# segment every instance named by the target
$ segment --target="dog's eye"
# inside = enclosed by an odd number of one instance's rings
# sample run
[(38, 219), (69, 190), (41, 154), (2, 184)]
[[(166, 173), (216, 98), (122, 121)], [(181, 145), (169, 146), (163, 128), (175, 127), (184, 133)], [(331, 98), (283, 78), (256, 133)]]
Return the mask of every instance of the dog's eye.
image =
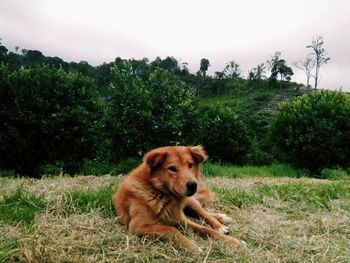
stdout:
[(189, 163), (188, 166), (190, 168), (194, 167), (193, 166), (193, 163)]
[(177, 171), (176, 167), (172, 166), (168, 167), (168, 170), (172, 172), (176, 172)]

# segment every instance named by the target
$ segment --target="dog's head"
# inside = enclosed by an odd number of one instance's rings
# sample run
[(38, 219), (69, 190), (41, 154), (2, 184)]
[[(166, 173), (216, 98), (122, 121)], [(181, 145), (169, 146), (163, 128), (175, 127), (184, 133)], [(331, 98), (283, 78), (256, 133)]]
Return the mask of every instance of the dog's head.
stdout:
[(155, 149), (147, 153), (143, 158), (145, 165), (150, 166), (150, 180), (155, 188), (161, 191), (172, 195), (178, 198), (181, 198), (187, 196), (191, 196), (196, 193), (199, 179), (199, 164), (205, 161), (207, 158), (202, 146), (187, 146), (189, 147), (181, 146), (172, 146), (167, 147), (163, 147)]

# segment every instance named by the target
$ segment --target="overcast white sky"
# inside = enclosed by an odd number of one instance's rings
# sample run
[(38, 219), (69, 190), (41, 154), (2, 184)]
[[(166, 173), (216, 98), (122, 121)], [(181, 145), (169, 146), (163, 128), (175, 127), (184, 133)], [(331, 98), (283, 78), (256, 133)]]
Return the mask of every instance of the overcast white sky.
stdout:
[(234, 60), (241, 66), (244, 77), (253, 66), (266, 61), (275, 51), (282, 51), (282, 56), (293, 69), (296, 75), (291, 80), (305, 83), (305, 74), (292, 66), (293, 62), (306, 57), (310, 51), (305, 45), (310, 44), (313, 36), (322, 34), (325, 42), (324, 46), (331, 60), (321, 68), (322, 78), (320, 86), (322, 88), (350, 90), (350, 0), (220, 0), (146, 0), (93, 0), (0, 0), (0, 36), (3, 45), (12, 50), (16, 47), (39, 50), (48, 56), (57, 56), (67, 61), (88, 61), (92, 66), (113, 61), (116, 57), (140, 59), (147, 56), (151, 61), (158, 56), (162, 58), (173, 56), (182, 62), (188, 62), (191, 72), (197, 72), (201, 58), (208, 58), (211, 64), (210, 72), (222, 71), (227, 61)]

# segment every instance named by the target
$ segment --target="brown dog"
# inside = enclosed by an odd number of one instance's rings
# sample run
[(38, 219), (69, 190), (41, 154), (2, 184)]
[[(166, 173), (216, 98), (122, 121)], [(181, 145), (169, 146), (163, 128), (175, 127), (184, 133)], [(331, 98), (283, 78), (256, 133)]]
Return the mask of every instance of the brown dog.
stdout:
[[(134, 234), (145, 235), (151, 237), (160, 237), (176, 241), (185, 248), (190, 249), (201, 250), (195, 243), (188, 239), (177, 230), (174, 226), (180, 224), (187, 225), (203, 235), (208, 236), (216, 240), (220, 240), (226, 243), (236, 245), (244, 245), (245, 242), (226, 235), (228, 228), (222, 224), (232, 219), (223, 214), (212, 214), (207, 212), (202, 208), (201, 203), (212, 200), (214, 194), (207, 189), (199, 185), (199, 164), (206, 160), (207, 157), (201, 146), (191, 147), (175, 146), (173, 147), (164, 147), (155, 149), (147, 153), (143, 159), (143, 163), (128, 174), (121, 183), (117, 191), (113, 196), (113, 204), (121, 221), (126, 224), (129, 231)], [(184, 210), (201, 217), (215, 229), (213, 229), (200, 225), (192, 221), (185, 216)]]

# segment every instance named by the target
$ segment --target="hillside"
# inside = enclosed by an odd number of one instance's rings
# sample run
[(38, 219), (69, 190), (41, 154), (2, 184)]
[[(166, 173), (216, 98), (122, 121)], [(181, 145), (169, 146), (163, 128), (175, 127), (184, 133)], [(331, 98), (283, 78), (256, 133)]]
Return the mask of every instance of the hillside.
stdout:
[(272, 88), (274, 87), (260, 88), (246, 87), (239, 89), (237, 89), (229, 95), (209, 96), (201, 97), (201, 103), (203, 104), (220, 105), (226, 107), (230, 107), (234, 109), (237, 114), (243, 118), (254, 115), (258, 113), (272, 113), (276, 112), (279, 104), (285, 101), (289, 101), (296, 96), (309, 92), (306, 88), (300, 88), (300, 85), (295, 85), (285, 88)]

